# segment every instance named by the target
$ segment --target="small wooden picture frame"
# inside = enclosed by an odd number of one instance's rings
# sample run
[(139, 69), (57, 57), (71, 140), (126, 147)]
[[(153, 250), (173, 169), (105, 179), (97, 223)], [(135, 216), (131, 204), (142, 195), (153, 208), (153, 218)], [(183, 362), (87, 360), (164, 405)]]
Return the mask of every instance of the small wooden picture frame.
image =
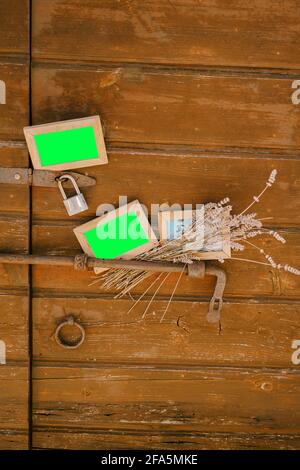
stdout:
[[(159, 212), (158, 217), (158, 225), (160, 240), (166, 241), (173, 240), (182, 236), (184, 232), (191, 228), (197, 217), (199, 221), (203, 220), (203, 227), (204, 225), (204, 205), (202, 208), (195, 210), (179, 210), (163, 211)], [(203, 241), (204, 229), (203, 233), (198, 235), (197, 244), (197, 248), (201, 249), (203, 245)]]
[(204, 213), (205, 211), (204, 204), (202, 209), (193, 210), (163, 211), (158, 213), (158, 225), (160, 237), (161, 240), (170, 240), (178, 238), (191, 227), (196, 216), (203, 218), (203, 234), (200, 233), (197, 241), (191, 243), (195, 249), (193, 256), (194, 259), (204, 260), (225, 259), (231, 257), (230, 234), (230, 230), (224, 226), (221, 242), (207, 248), (204, 245)]
[[(214, 244), (214, 246), (204, 246), (201, 250), (194, 253), (193, 256), (194, 259), (205, 260), (211, 260), (226, 259), (231, 258), (231, 253), (230, 232), (230, 228), (225, 226), (222, 232), (222, 240), (218, 243)], [(228, 218), (230, 214), (230, 208), (228, 208)]]
[[(101, 259), (131, 259), (151, 249), (157, 245), (158, 241), (139, 202), (136, 200), (132, 202), (97, 218), (75, 228), (74, 232), (84, 252), (89, 256)], [(96, 274), (106, 269), (104, 268), (94, 268)]]
[(82, 118), (39, 125), (26, 127), (24, 129), (25, 137), (33, 165), (35, 169), (41, 169), (58, 171), (107, 164), (108, 162), (106, 150), (100, 118), (98, 115)]

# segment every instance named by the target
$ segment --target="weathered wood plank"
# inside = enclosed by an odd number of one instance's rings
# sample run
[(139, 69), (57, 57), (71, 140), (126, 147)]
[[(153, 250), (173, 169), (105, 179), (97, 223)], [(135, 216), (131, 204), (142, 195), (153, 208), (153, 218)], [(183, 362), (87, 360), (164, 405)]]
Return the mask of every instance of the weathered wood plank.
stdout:
[(300, 149), (300, 137), (298, 131), (300, 123), (300, 117), (297, 107), (291, 103), (292, 80), (285, 78), (266, 78), (246, 76), (222, 75), (209, 76), (197, 72), (166, 70), (147, 70), (128, 68), (95, 69), (83, 68), (58, 68), (39, 65), (33, 68), (32, 77), (33, 83), (32, 104), (34, 124), (79, 117), (86, 115), (100, 114), (106, 129), (107, 142), (124, 142), (183, 145), (197, 147), (201, 146), (217, 148), (226, 147), (237, 147), (278, 148), (291, 150)]
[(28, 221), (26, 218), (16, 217), (6, 217), (2, 216), (0, 220), (0, 252), (11, 253), (9, 252), (20, 253), (27, 253), (28, 249)]
[[(0, 265), (0, 289), (2, 293), (0, 297), (0, 340), (5, 342), (6, 350), (6, 365), (0, 365), (0, 450), (28, 449), (28, 405), (29, 401), (28, 360), (28, 297), (3, 295), (3, 291), (11, 291), (22, 290), (25, 294), (28, 282), (28, 268), (24, 267)], [(28, 158), (26, 148), (22, 142), (24, 139), (22, 127), (29, 124), (29, 4), (29, 0), (1, 0), (0, 5), (0, 16), (1, 20), (0, 35), (0, 56), (4, 57), (0, 62), (0, 80), (5, 84), (5, 103), (0, 103), (0, 167), (28, 167)], [(29, 188), (25, 186), (20, 186), (1, 184), (0, 191), (0, 252), (9, 252), (26, 253), (28, 249), (28, 234)]]
[(121, 449), (156, 449), (193, 450), (197, 449), (206, 450), (271, 450), (275, 449), (282, 450), (299, 450), (300, 446), (300, 435), (271, 435), (267, 436), (248, 434), (226, 434), (216, 433), (212, 434), (184, 432), (176, 433), (177, 432), (140, 431), (142, 432), (107, 430), (101, 430), (85, 432), (84, 431), (60, 430), (50, 430), (40, 429), (36, 427), (33, 433), (33, 444), (35, 449), (72, 449), (76, 450)]
[[(27, 252), (28, 246), (28, 236), (29, 232), (27, 215), (29, 210), (29, 186), (7, 184), (1, 184), (0, 191), (0, 251), (13, 252)], [(28, 155), (24, 144), (15, 142), (0, 142), (0, 167), (28, 167)], [(8, 287), (17, 288), (23, 287), (27, 285), (28, 281), (27, 267), (0, 264), (0, 288), (4, 288)]]
[[(26, 366), (12, 366), (8, 365), (0, 365), (1, 400), (0, 415), (0, 427), (2, 432), (8, 430), (21, 430), (25, 431), (28, 430), (28, 370)], [(2, 441), (0, 433), (0, 442)]]
[(0, 16), (1, 20), (0, 39), (0, 54), (29, 54), (29, 0), (1, 0), (0, 5)]
[(14, 431), (9, 430), (11, 431), (8, 431), (0, 432), (0, 450), (27, 450), (28, 448), (28, 435), (26, 431), (22, 432)]
[[(28, 167), (28, 153), (27, 148), (25, 142), (10, 142), (0, 141), (0, 166), (3, 167), (13, 168), (16, 167)], [(2, 190), (2, 184), (1, 187)]]
[(0, 211), (1, 215), (7, 213), (11, 214), (14, 213), (17, 215), (20, 214), (27, 214), (29, 210), (29, 187), (25, 185), (1, 184), (0, 193)]
[(200, 432), (237, 432), (271, 434), (299, 434), (300, 418), (299, 394), (300, 390), (299, 374), (280, 371), (267, 372), (262, 370), (240, 369), (167, 370), (154, 370), (138, 368), (114, 368), (34, 367), (33, 417), (35, 426), (59, 427), (92, 429), (103, 428), (135, 429), (140, 426), (146, 429), (159, 430), (192, 430)]
[(19, 361), (28, 361), (28, 355), (28, 297), (2, 295), (0, 297), (0, 310), (2, 314), (0, 317), (0, 339), (6, 343), (6, 362)]
[[(297, 276), (265, 266), (236, 260), (227, 260), (223, 266), (226, 270), (228, 277), (226, 285), (225, 294), (227, 298), (238, 296), (244, 297), (267, 296), (280, 299), (287, 298), (300, 298), (300, 289), (299, 280)], [(33, 266), (33, 280), (35, 289), (43, 289), (69, 293), (80, 292), (86, 295), (95, 294), (115, 293), (115, 290), (104, 291), (100, 284), (90, 285), (96, 278), (93, 271), (79, 272), (72, 268), (49, 266)], [(36, 254), (69, 255), (74, 255), (82, 251), (72, 231), (73, 225), (66, 226), (49, 224), (47, 225), (34, 225), (32, 233), (33, 249)], [(254, 242), (272, 255), (275, 260), (300, 267), (300, 253), (299, 236), (298, 231), (294, 232), (283, 233), (288, 243), (284, 245), (268, 237), (260, 237)], [(202, 295), (211, 296), (214, 288), (215, 278), (208, 276), (201, 280), (184, 276), (179, 284), (175, 296), (188, 296), (197, 297)], [(170, 296), (179, 275), (172, 274), (159, 291), (161, 295)], [(248, 247), (243, 253), (236, 253), (236, 256), (256, 260), (264, 261), (260, 254), (255, 248)], [(131, 292), (137, 294), (142, 293), (153, 282), (154, 278), (148, 279)], [(70, 279), (73, 281), (66, 283), (65, 279)], [(157, 286), (148, 292), (154, 292)]]
[(5, 140), (24, 140), (23, 130), (22, 128), (28, 124), (29, 116), (29, 69), (28, 65), (15, 63), (0, 63), (0, 80), (4, 81), (6, 86), (6, 104), (1, 104), (0, 125), (0, 139)]
[[(208, 309), (208, 302), (173, 301), (162, 324), (160, 319), (168, 301), (155, 301), (149, 311), (147, 316), (143, 321), (142, 316), (147, 304), (143, 300), (128, 316), (127, 312), (134, 302), (127, 300), (111, 300), (71, 298), (34, 298), (33, 303), (33, 352), (35, 360), (58, 362), (67, 361), (97, 363), (109, 362), (134, 363), (227, 365), (292, 367), (291, 356), (294, 351), (291, 346), (293, 340), (299, 338), (299, 322), (300, 304), (225, 303), (222, 314), (222, 329), (220, 333), (219, 325), (209, 323), (205, 320)], [(54, 341), (53, 332), (64, 317), (70, 314), (74, 315), (83, 325), (86, 330), (86, 341), (78, 350), (64, 350)], [(79, 330), (70, 328), (64, 331), (68, 340), (77, 335)]]
[(27, 291), (28, 283), (28, 267), (23, 265), (24, 266), (10, 265), (0, 264), (0, 289), (5, 291), (9, 290)]
[(51, 58), (63, 60), (88, 61), (142, 62), (171, 64), (262, 67), (283, 68), (299, 68), (300, 64), (297, 43), (300, 30), (297, 19), (300, 13), (299, 4), (296, 0), (285, 2), (266, 0), (255, 0), (250, 3), (245, 0), (237, 1), (205, 0), (200, 2), (196, 0), (175, 0), (162, 2), (158, 0), (145, 0), (141, 3), (137, 0), (126, 0), (121, 2), (116, 0), (89, 1), (88, 7), (83, 8), (82, 3), (76, 0), (34, 0), (33, 5), (33, 53), (35, 58)]
[[(193, 204), (209, 202), (217, 202), (225, 197), (229, 197), (235, 213), (244, 210), (252, 200), (253, 196), (258, 194), (263, 189), (272, 169), (276, 168), (278, 172), (277, 181), (255, 208), (260, 217), (273, 217), (268, 223), (273, 226), (300, 226), (300, 161), (277, 158), (243, 158), (242, 153), (236, 157), (222, 154), (177, 154), (147, 151), (143, 152), (119, 150), (109, 152), (109, 164), (89, 169), (88, 174), (96, 178), (97, 183), (94, 187), (84, 188), (84, 193), (89, 205), (89, 210), (68, 220), (82, 220), (94, 217), (99, 204), (112, 204), (117, 208), (119, 204), (119, 196), (127, 196), (129, 201), (138, 198), (146, 207), (151, 214), (151, 204)], [(66, 219), (66, 214), (60, 193), (54, 188), (45, 188), (33, 187), (33, 217), (39, 219)]]

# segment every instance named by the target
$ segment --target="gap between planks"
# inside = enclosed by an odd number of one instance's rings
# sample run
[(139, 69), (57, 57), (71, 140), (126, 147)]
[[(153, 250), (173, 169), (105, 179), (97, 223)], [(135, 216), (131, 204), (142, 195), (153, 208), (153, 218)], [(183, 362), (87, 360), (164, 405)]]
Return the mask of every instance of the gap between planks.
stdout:
[[(131, 302), (133, 300), (129, 297), (115, 298), (116, 293), (105, 293), (99, 292), (99, 293), (84, 291), (68, 292), (64, 291), (58, 292), (58, 288), (54, 289), (33, 289), (33, 298), (65, 299), (69, 299), (100, 300), (126, 301)], [(280, 296), (276, 297), (268, 296), (243, 297), (239, 296), (223, 296), (223, 302), (229, 304), (259, 304), (282, 305), (300, 305), (300, 298), (296, 297), (289, 298)], [(211, 300), (211, 296), (173, 296), (173, 302), (186, 302), (203, 304), (207, 304)], [(155, 298), (155, 302), (168, 301), (170, 297), (169, 295), (162, 296), (158, 295)], [(143, 302), (151, 299), (153, 295), (144, 295)], [(133, 299), (135, 300), (139, 298), (141, 294), (131, 294)]]
[(139, 436), (149, 435), (150, 438), (154, 434), (169, 436), (174, 436), (183, 437), (187, 436), (209, 437), (207, 438), (215, 437), (219, 438), (236, 437), (244, 438), (247, 437), (255, 437), (260, 438), (275, 439), (279, 438), (286, 439), (300, 438), (300, 434), (264, 434), (236, 432), (237, 433), (209, 432), (209, 433), (193, 431), (176, 431), (160, 429), (156, 430), (147, 428), (131, 429), (114, 428), (109, 430), (106, 428), (68, 428), (61, 426), (52, 426), (49, 430), (49, 426), (35, 425), (33, 431), (37, 432), (41, 431), (73, 434), (77, 433), (106, 435), (123, 435), (129, 431), (130, 435)]
[[(291, 375), (296, 376), (300, 376), (300, 371), (294, 367), (287, 367), (283, 368), (280, 366), (276, 367), (264, 366), (242, 366), (244, 365), (235, 366), (229, 365), (215, 366), (203, 363), (199, 364), (184, 363), (180, 364), (171, 362), (165, 363), (159, 363), (151, 362), (150, 363), (129, 361), (125, 362), (118, 361), (112, 362), (96, 362), (98, 363), (83, 361), (62, 362), (54, 361), (41, 360), (33, 358), (33, 368), (48, 369), (95, 369), (100, 370), (107, 369), (128, 370), (151, 371), (158, 371), (171, 372), (175, 371), (180, 372), (201, 372), (206, 373), (209, 371), (224, 374), (222, 373), (240, 372), (244, 374), (249, 374), (262, 373), (274, 376), (274, 374), (280, 377)], [(33, 380), (37, 381), (38, 380), (46, 381), (50, 378), (39, 378), (33, 377)], [(158, 380), (169, 380), (169, 378), (161, 378)], [(150, 380), (147, 376), (145, 379), (138, 379), (141, 380)], [(185, 378), (184, 377), (183, 381), (190, 380)]]
[(8, 65), (12, 64), (17, 65), (30, 65), (30, 55), (25, 53), (9, 53), (9, 56), (4, 53), (0, 53), (0, 65)]
[(42, 66), (46, 68), (54, 68), (74, 70), (107, 70), (113, 68), (131, 69), (136, 70), (159, 74), (163, 72), (176, 73), (180, 72), (208, 76), (233, 76), (263, 78), (294, 79), (300, 75), (300, 69), (271, 68), (249, 67), (227, 66), (220, 65), (216, 66), (209, 66), (201, 64), (197, 66), (183, 64), (155, 63), (131, 61), (126, 61), (122, 62), (118, 61), (78, 61), (66, 58), (58, 59), (57, 57), (51, 58), (50, 55), (47, 57), (40, 57), (36, 55), (30, 64), (34, 67)]
[[(209, 148), (205, 147), (182, 144), (168, 144), (149, 142), (138, 142), (116, 141), (112, 141), (106, 143), (108, 153), (118, 154), (126, 156), (143, 155), (146, 157), (154, 156), (171, 157), (175, 156), (182, 157), (202, 158), (205, 159), (209, 158), (228, 159), (236, 158), (241, 160), (252, 159), (270, 160), (274, 161), (289, 160), (293, 161), (300, 159), (300, 149), (292, 151), (275, 147), (271, 149), (262, 147), (258, 148), (252, 147), (213, 147)], [(0, 149), (20, 148), (27, 150), (26, 142), (22, 140), (0, 140)]]

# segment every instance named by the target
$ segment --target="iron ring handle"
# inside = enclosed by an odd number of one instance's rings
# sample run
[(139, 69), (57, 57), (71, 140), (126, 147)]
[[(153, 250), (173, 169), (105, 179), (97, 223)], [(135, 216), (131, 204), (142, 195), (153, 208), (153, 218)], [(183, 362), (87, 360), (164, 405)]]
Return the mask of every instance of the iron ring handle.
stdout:
[[(83, 343), (85, 339), (85, 331), (82, 325), (76, 321), (72, 315), (68, 317), (58, 325), (55, 331), (54, 336), (56, 341), (58, 345), (66, 349), (75, 349), (80, 347)], [(61, 334), (61, 332), (62, 328), (67, 325), (74, 325), (80, 330), (81, 334), (77, 342), (72, 342), (72, 343), (65, 340)]]

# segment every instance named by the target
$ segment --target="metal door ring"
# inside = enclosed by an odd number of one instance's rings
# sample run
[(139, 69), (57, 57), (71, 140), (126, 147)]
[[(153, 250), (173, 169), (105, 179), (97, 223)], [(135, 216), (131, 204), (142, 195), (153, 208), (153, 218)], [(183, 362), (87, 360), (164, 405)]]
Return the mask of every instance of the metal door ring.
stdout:
[[(76, 321), (72, 315), (70, 315), (58, 325), (55, 331), (54, 336), (57, 343), (60, 346), (67, 349), (75, 349), (80, 347), (83, 343), (85, 339), (85, 331), (81, 324)], [(79, 340), (73, 341), (67, 341), (64, 337), (62, 333), (62, 329), (68, 325), (75, 326), (79, 329), (81, 334), (78, 339)]]

